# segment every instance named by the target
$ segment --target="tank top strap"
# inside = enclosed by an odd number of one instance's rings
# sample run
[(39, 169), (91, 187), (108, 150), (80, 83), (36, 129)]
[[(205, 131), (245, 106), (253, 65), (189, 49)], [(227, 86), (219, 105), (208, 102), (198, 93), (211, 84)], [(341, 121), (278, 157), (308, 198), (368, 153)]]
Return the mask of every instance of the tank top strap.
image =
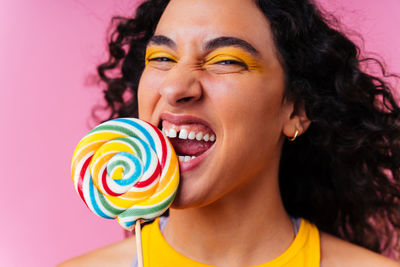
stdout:
[(295, 236), (297, 236), (298, 232), (300, 228), (301, 222), (301, 218), (292, 218), (294, 217), (291, 218), (294, 231)]

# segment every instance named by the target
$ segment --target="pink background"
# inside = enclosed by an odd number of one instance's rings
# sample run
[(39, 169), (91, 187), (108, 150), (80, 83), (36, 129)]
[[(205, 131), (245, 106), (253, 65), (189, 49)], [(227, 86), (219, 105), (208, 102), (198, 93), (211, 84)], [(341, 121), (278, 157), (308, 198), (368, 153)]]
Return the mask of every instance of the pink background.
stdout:
[[(0, 266), (52, 266), (63, 260), (123, 238), (123, 233), (117, 223), (99, 218), (91, 214), (74, 191), (70, 176), (70, 160), (76, 144), (89, 129), (91, 108), (101, 102), (101, 90), (90, 82), (90, 78), (95, 72), (95, 66), (106, 58), (104, 47), (107, 27), (112, 14), (131, 14), (136, 1), (88, 0), (59, 1), (43, 0), (0, 1), (0, 106), (1, 144), (0, 165), (3, 179), (0, 191), (2, 216), (0, 222)], [(400, 31), (400, 0), (351, 0), (321, 0), (328, 9), (343, 17), (342, 21), (365, 36), (365, 49), (381, 54), (392, 72), (400, 72)]]

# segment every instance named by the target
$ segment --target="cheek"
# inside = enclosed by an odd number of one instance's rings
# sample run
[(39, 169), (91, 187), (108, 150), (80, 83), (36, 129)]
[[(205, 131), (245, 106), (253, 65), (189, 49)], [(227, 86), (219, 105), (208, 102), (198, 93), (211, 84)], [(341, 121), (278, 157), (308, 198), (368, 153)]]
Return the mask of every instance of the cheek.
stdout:
[(145, 70), (142, 75), (139, 82), (138, 91), (138, 104), (139, 118), (144, 120), (151, 121), (151, 116), (153, 112), (157, 102), (159, 98), (158, 89), (160, 85), (161, 81), (158, 79), (148, 71)]
[[(219, 100), (216, 106), (216, 113), (222, 123), (224, 145), (225, 151), (240, 151), (241, 153), (237, 154), (229, 152), (232, 162), (237, 162), (252, 161), (248, 164), (242, 164), (240, 165), (251, 166), (254, 171), (260, 167), (279, 150), (279, 146), (282, 133), (283, 121), (282, 112), (283, 82), (267, 79), (262, 77), (255, 79), (248, 79), (241, 81), (228, 80), (219, 86), (220, 90), (215, 90), (213, 93), (214, 98)], [(241, 159), (243, 153), (248, 156)]]
[(272, 123), (272, 120), (279, 120), (279, 116), (282, 102), (284, 88), (283, 84), (283, 80), (267, 78), (261, 75), (257, 77), (242, 78), (240, 76), (227, 79), (223, 78), (215, 79), (209, 83), (213, 90), (207, 90), (209, 94), (214, 106), (217, 110), (217, 114), (222, 117), (223, 123), (234, 122), (232, 123), (242, 122), (238, 126), (247, 123), (255, 122), (262, 125), (263, 121)]

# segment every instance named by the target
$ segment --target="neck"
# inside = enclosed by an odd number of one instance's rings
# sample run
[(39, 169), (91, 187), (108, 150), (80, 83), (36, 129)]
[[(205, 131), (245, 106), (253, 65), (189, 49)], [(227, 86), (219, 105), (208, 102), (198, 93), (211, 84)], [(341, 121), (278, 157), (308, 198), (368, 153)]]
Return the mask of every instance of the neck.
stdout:
[(220, 266), (231, 266), (258, 265), (269, 261), (279, 256), (289, 247), (294, 238), (293, 226), (290, 219), (283, 206), (279, 191), (278, 178), (274, 179), (265, 179), (260, 183), (254, 183), (242, 186), (240, 191), (231, 192), (217, 201), (204, 207), (184, 209), (170, 209), (170, 218), (165, 229), (164, 235), (168, 243), (176, 250), (182, 254), (197, 261), (208, 264)]

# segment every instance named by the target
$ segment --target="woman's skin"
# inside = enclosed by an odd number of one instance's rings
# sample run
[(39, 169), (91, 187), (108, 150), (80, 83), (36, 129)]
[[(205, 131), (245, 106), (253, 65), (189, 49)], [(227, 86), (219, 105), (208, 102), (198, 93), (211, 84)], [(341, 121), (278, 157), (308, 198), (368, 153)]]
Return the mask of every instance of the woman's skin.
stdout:
[[(294, 238), (293, 226), (281, 200), (278, 181), (278, 169), (282, 145), (286, 137), (293, 137), (297, 129), (300, 135), (307, 130), (310, 123), (302, 109), (284, 97), (284, 73), (278, 58), (267, 19), (251, 0), (172, 0), (163, 14), (152, 39), (149, 43), (146, 55), (146, 67), (140, 80), (138, 96), (140, 118), (158, 125), (164, 120), (177, 124), (184, 122), (187, 117), (204, 120), (216, 135), (216, 140), (204, 158), (195, 163), (182, 163), (180, 188), (172, 209), (164, 234), (166, 240), (176, 250), (186, 256), (203, 263), (219, 266), (250, 266), (264, 263), (277, 257), (289, 247)], [(321, 232), (321, 252), (322, 266), (400, 266), (394, 261)], [(73, 266), (129, 266), (135, 255), (135, 240), (131, 238), (67, 262)]]

